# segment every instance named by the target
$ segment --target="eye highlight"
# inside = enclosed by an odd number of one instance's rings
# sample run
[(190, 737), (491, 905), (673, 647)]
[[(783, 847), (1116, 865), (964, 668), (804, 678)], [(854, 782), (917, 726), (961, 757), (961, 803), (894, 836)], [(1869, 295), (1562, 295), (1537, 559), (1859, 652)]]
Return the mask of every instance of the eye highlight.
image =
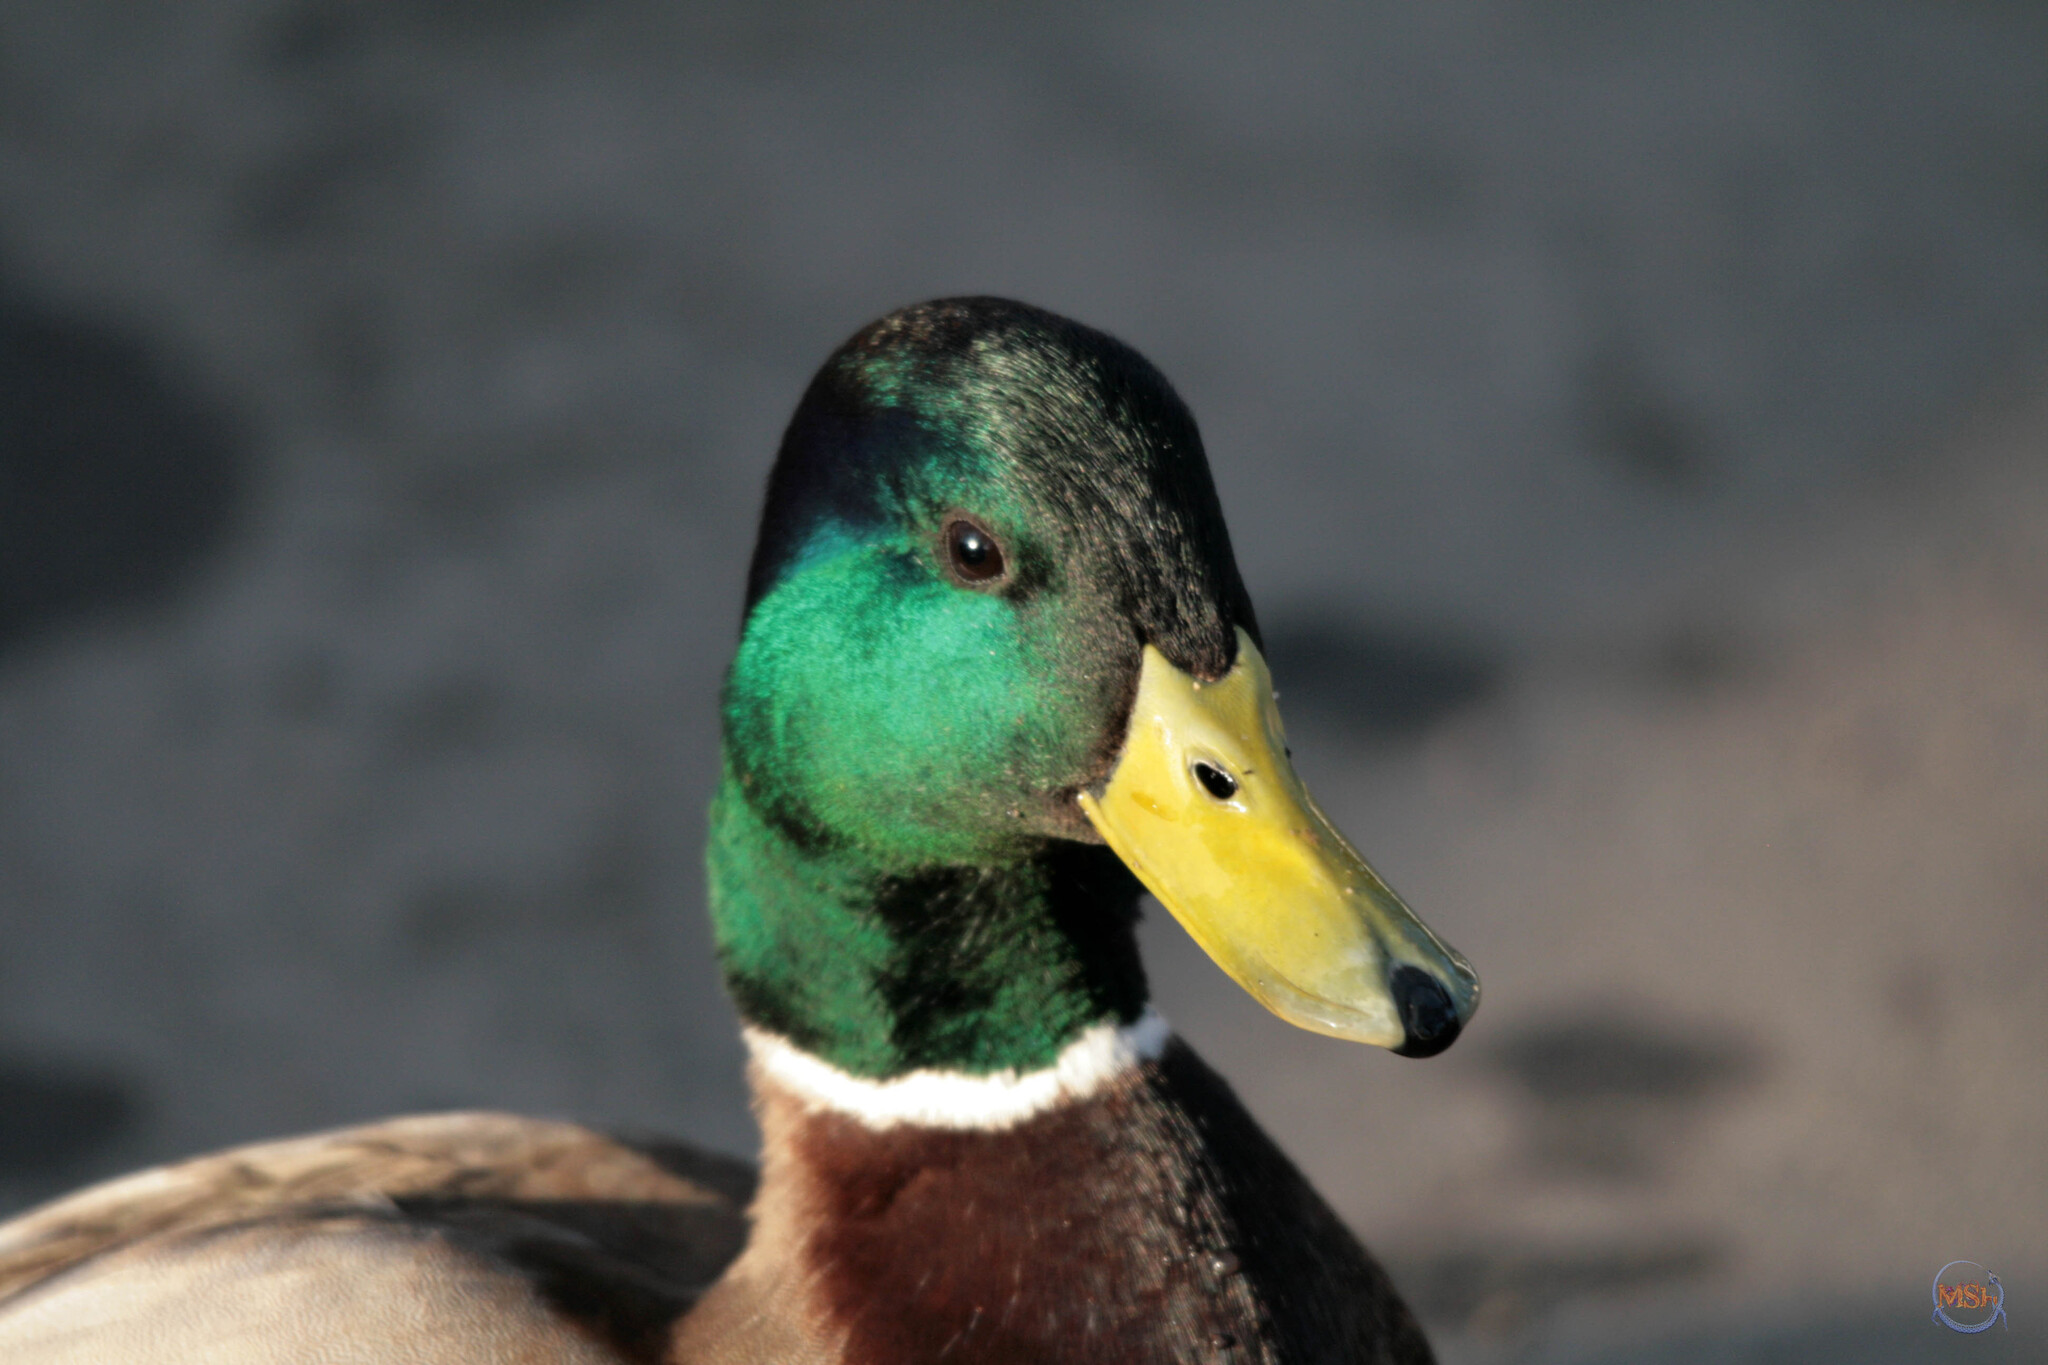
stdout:
[(1008, 567), (1000, 545), (992, 534), (973, 522), (962, 518), (953, 520), (946, 526), (943, 539), (949, 565), (956, 578), (970, 584), (982, 584), (992, 582), (1002, 577)]

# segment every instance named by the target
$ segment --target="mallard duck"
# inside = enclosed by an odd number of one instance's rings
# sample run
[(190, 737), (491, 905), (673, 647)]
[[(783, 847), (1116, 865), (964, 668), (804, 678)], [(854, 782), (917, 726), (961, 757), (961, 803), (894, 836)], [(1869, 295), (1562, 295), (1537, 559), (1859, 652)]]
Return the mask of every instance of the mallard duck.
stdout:
[(1420, 1057), (1448, 1047), (1477, 1006), (1477, 979), (1340, 837), (1293, 773), (1253, 615), (1191, 414), (1153, 366), (1110, 336), (1014, 301), (967, 297), (912, 306), (865, 327), (828, 359), (799, 402), (769, 480), (740, 639), (723, 694), (723, 770), (710, 815), (708, 862), (715, 943), (744, 1031), (764, 1148), (757, 1185), (737, 1163), (561, 1124), (478, 1113), (407, 1119), (205, 1157), (87, 1189), (0, 1226), (0, 1360), (26, 1362), (818, 1362), (1428, 1361), (1430, 1348), (1384, 1274), (1211, 1070), (1151, 1011), (1134, 932), (1146, 888), (1229, 975), (1289, 1023)]

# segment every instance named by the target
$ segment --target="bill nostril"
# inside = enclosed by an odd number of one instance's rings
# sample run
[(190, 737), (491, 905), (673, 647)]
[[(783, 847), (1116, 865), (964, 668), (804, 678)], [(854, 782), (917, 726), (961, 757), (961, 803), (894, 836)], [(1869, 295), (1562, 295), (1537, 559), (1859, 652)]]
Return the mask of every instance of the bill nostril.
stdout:
[(1195, 777), (1209, 795), (1222, 802), (1232, 799), (1239, 789), (1239, 784), (1235, 777), (1217, 765), (1199, 760), (1191, 765)]
[(1419, 1058), (1433, 1056), (1447, 1049), (1457, 1039), (1462, 1027), (1449, 994), (1441, 983), (1418, 967), (1403, 963), (1390, 975), (1389, 988), (1404, 1026), (1404, 1042), (1392, 1050), (1399, 1055)]

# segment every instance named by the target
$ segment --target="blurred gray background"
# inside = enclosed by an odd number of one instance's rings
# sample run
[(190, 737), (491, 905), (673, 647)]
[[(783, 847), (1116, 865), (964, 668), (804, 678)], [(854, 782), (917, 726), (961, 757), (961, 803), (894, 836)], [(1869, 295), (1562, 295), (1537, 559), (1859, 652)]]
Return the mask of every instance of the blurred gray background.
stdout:
[[(108, 1172), (217, 1145), (411, 1109), (484, 1105), (664, 1129), (732, 1151), (751, 1146), (733, 1024), (708, 955), (698, 865), (723, 670), (766, 461), (808, 373), (845, 334), (887, 308), (945, 292), (1011, 293), (1118, 333), (1163, 366), (1202, 421), (1305, 771), (1340, 824), (1486, 978), (1486, 1009), (1452, 1054), (1420, 1064), (1294, 1032), (1257, 1010), (1158, 915), (1146, 942), (1162, 1002), (1395, 1271), (1452, 1361), (1903, 1361), (2048, 1357), (2048, 395), (2048, 11), (2019, 3), (1827, 3), (704, 7), (647, 0), (12, 0), (0, 5), (0, 1212)], [(2013, 1296), (2011, 1331), (1957, 1338), (1929, 1324), (1928, 1283), (1957, 1256), (2001, 1272)]]

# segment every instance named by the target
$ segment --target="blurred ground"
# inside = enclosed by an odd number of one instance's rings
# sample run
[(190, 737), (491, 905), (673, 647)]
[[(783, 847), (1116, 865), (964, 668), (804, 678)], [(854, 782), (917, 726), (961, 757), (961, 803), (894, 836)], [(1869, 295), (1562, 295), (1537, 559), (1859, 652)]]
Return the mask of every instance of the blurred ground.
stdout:
[[(1649, 1339), (1683, 1323), (1702, 1345), (1654, 1360), (1920, 1360), (1985, 1345), (1927, 1339), (1926, 1279), (1952, 1256), (2004, 1260), (2012, 1283), (2040, 1283), (2048, 1186), (2048, 1006), (2036, 987), (2048, 965), (2048, 575), (2048, 385), (1941, 449), (1942, 477), (1837, 511), (1833, 526), (1753, 569), (1770, 594), (1710, 643), (1615, 640), (1612, 651), (1532, 659), (1490, 703), (1448, 720), (1412, 748), (1343, 752), (1331, 719), (1292, 734), (1329, 806), (1418, 907), (1459, 917), (1458, 938), (1484, 966), (1486, 1005), (1467, 1041), (1430, 1067), (1398, 1067), (1268, 1028), (1166, 924), (1150, 933), (1168, 1007), (1262, 1113), (1285, 1116), (1298, 1153), (1441, 1322), (1463, 1324), (1460, 1359), (1574, 1359), (1585, 1341)], [(2004, 1359), (2042, 1358), (2039, 1323), (2016, 1323)]]
[[(1014, 293), (1117, 332), (1163, 365), (1201, 417), (1306, 771), (1333, 814), (1486, 978), (1487, 1004), (1467, 1043), (1423, 1066), (1288, 1032), (1242, 998), (1163, 921), (1147, 931), (1163, 1002), (1399, 1274), (1453, 1360), (1884, 1361), (2048, 1356), (2027, 1306), (2047, 1283), (2046, 902), (2048, 889), (2048, 15), (2023, 4), (1311, 7), (893, 11), (526, 0), (0, 5), (0, 1207), (174, 1153), (409, 1108), (481, 1104), (661, 1127), (734, 1150), (750, 1144), (730, 1017), (704, 950), (698, 834), (754, 502), (778, 429), (815, 362), (872, 314), (947, 291)], [(2014, 1330), (1958, 1339), (1927, 1323), (1927, 1281), (1957, 1255), (1991, 1264), (2014, 1290)]]

